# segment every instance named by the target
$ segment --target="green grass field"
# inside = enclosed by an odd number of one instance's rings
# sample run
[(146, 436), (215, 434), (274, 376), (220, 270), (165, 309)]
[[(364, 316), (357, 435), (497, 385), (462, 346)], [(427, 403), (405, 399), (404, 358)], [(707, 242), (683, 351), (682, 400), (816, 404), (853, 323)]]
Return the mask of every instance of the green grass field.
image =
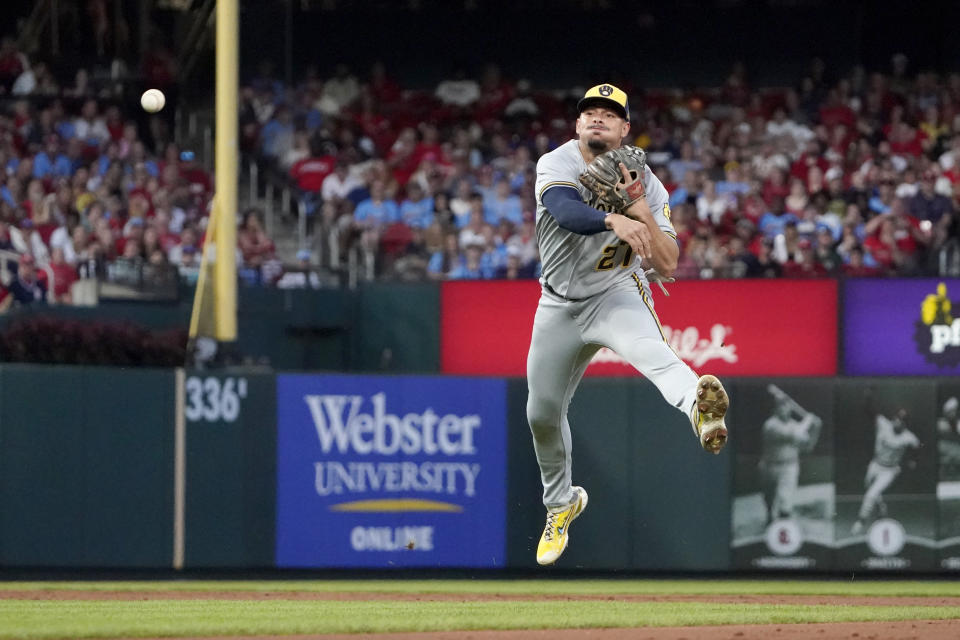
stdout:
[[(351, 633), (456, 630), (615, 627), (875, 621), (960, 618), (960, 606), (878, 606), (844, 605), (843, 596), (911, 596), (960, 597), (960, 582), (857, 581), (742, 581), (692, 580), (678, 581), (590, 580), (276, 581), (199, 581), (175, 580), (158, 582), (0, 582), (0, 592), (15, 590), (76, 591), (142, 591), (178, 591), (317, 592), (353, 592), (399, 594), (495, 594), (531, 597), (537, 594), (611, 596), (615, 599), (567, 600), (506, 599), (494, 601), (461, 600), (439, 601), (343, 601), (307, 599), (233, 600), (205, 598), (195, 593), (196, 599), (100, 600), (0, 599), (0, 638), (129, 637)], [(616, 599), (617, 595), (699, 595), (715, 596), (752, 594), (837, 596), (831, 606), (694, 602), (631, 602)]]

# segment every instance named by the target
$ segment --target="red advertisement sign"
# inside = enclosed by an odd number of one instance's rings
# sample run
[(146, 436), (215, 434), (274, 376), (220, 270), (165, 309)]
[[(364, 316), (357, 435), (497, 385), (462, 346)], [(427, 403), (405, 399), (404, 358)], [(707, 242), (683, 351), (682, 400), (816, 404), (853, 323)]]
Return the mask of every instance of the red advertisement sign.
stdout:
[[(714, 280), (677, 282), (669, 286), (669, 298), (654, 288), (656, 310), (667, 340), (680, 357), (700, 373), (734, 376), (828, 376), (837, 374), (837, 283), (833, 280)], [(443, 283), (441, 302), (441, 362), (444, 373), (514, 376), (526, 376), (526, 357), (541, 286), (535, 281), (459, 281)], [(637, 371), (608, 349), (601, 349), (587, 371), (587, 375), (620, 376), (638, 375)]]

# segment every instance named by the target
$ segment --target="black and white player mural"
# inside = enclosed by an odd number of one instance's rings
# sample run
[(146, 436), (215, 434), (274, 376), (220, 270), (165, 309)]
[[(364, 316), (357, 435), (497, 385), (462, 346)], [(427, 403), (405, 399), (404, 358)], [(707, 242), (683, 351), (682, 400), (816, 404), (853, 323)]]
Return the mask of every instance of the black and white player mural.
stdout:
[(936, 486), (938, 481), (936, 410), (936, 387), (924, 381), (846, 381), (841, 383), (836, 394), (837, 440), (836, 445), (837, 512), (835, 526), (836, 568), (847, 569), (930, 571), (938, 567)]
[(763, 381), (739, 383), (737, 388), (738, 410), (732, 527), (733, 564), (739, 568), (793, 569), (804, 570), (830, 567), (832, 561), (834, 500), (833, 455), (833, 386), (825, 381), (778, 380), (776, 384)]
[(943, 382), (938, 389), (937, 445), (939, 468), (937, 488), (937, 497), (939, 508), (938, 546), (940, 550), (940, 569), (960, 570), (960, 382)]

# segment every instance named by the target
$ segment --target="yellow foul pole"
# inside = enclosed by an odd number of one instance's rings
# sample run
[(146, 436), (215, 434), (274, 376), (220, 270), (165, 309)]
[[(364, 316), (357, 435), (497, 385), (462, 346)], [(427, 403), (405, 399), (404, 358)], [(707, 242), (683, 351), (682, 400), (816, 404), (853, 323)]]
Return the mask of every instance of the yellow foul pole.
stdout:
[(238, 160), (238, 47), (239, 33), (238, 0), (217, 0), (216, 19), (216, 80), (215, 171), (216, 213), (212, 218), (216, 243), (216, 258), (214, 270), (215, 324), (215, 338), (222, 343), (237, 340), (237, 304), (236, 245)]

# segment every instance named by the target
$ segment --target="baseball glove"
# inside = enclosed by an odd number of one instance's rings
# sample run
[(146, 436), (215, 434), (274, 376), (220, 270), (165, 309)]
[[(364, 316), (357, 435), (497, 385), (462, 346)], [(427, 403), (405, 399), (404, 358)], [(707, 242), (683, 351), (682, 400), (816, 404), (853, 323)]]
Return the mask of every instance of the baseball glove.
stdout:
[[(614, 211), (622, 212), (634, 202), (645, 196), (644, 177), (646, 155), (642, 148), (631, 146), (623, 146), (604, 153), (593, 160), (579, 177), (580, 182), (596, 195), (604, 203), (612, 207)], [(626, 184), (619, 163), (623, 163), (629, 172), (632, 180)]]

